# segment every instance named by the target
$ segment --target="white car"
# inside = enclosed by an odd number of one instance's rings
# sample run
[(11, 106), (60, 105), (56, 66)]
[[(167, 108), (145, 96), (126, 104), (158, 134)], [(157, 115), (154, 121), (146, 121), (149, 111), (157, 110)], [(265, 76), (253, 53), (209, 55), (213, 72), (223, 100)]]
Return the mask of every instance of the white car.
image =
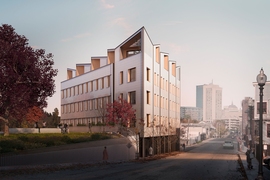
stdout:
[(226, 149), (233, 149), (234, 147), (234, 145), (232, 141), (225, 141), (223, 145), (223, 148)]

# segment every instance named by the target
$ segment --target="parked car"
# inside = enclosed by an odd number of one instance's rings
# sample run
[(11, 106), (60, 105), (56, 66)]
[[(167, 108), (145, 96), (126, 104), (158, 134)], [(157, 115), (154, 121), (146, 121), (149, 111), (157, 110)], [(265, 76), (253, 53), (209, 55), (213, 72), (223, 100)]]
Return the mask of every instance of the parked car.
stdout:
[(223, 148), (226, 149), (234, 149), (234, 145), (232, 141), (225, 141), (223, 145)]
[(266, 156), (263, 160), (264, 164), (265, 164), (270, 167), (270, 156)]

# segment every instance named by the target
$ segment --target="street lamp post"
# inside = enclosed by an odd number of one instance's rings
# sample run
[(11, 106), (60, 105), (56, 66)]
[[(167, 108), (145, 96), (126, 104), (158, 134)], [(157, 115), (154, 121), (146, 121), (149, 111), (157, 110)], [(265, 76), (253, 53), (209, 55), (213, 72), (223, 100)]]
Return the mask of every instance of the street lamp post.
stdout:
[(260, 93), (259, 94), (260, 98), (259, 111), (259, 168), (258, 173), (257, 180), (261, 180), (265, 179), (263, 177), (262, 160), (262, 156), (263, 144), (262, 140), (263, 136), (262, 130), (263, 112), (263, 86), (265, 85), (267, 78), (267, 77), (264, 73), (263, 69), (261, 67), (260, 74), (257, 75), (257, 82), (259, 86)]
[(253, 144), (253, 130), (254, 132), (253, 127), (253, 122), (252, 124), (253, 120), (252, 122), (253, 116), (252, 118), (253, 113), (254, 101), (252, 98), (249, 98), (248, 102), (249, 110), (250, 122), (249, 120), (250, 132), (250, 136), (249, 143), (250, 149), (252, 152)]

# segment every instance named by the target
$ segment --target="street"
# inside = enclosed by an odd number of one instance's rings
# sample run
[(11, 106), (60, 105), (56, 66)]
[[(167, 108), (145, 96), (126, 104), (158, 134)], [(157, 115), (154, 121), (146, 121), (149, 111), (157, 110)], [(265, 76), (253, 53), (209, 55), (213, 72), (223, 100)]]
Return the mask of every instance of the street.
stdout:
[(223, 149), (222, 145), (225, 139), (211, 139), (194, 146), (187, 147), (185, 152), (165, 158), (157, 160), (143, 162), (127, 162), (118, 164), (112, 163), (89, 167), (69, 169), (50, 172), (37, 172), (22, 175), (6, 177), (6, 179), (18, 179), (22, 180), (41, 179), (55, 179), (59, 180), (64, 179), (76, 180), (87, 179), (110, 179), (114, 180), (121, 179), (140, 179), (144, 180), (171, 179), (179, 179), (190, 180), (195, 179), (210, 180), (221, 179), (225, 180), (228, 179), (232, 180), (243, 179), (240, 171), (238, 171), (239, 165), (237, 161), (238, 157), (237, 152), (238, 154), (236, 141), (234, 141), (235, 149)]

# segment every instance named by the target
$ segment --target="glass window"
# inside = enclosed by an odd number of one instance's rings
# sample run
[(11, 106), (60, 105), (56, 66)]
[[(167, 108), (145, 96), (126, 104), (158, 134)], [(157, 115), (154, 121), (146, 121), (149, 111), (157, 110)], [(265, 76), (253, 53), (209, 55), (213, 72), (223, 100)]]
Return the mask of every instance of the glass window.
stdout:
[(131, 68), (133, 69), (129, 69), (128, 72), (128, 82), (131, 82), (136, 81), (136, 68)]
[(75, 103), (75, 108), (77, 112), (79, 111), (79, 107), (78, 103)]
[(95, 109), (98, 109), (98, 99), (95, 99), (94, 101), (94, 105)]
[(147, 127), (150, 127), (150, 123), (151, 119), (150, 118), (150, 114), (147, 114)]
[(101, 81), (101, 89), (104, 89), (104, 78), (102, 78)]
[(91, 81), (90, 84), (90, 91), (93, 91), (93, 81)]
[(96, 83), (96, 90), (100, 89), (99, 88), (99, 84), (97, 83), (99, 83), (97, 78)]
[(133, 91), (128, 93), (129, 97), (129, 103), (132, 104), (136, 104), (136, 91)]
[(148, 67), (146, 71), (148, 72), (146, 72), (147, 76), (147, 81), (151, 82), (150, 81), (150, 69)]
[(119, 77), (120, 83), (121, 84), (123, 84), (123, 71), (121, 71), (120, 74), (120, 79)]
[(88, 82), (84, 84), (85, 88), (85, 93), (89, 92), (88, 91)]
[(76, 88), (76, 95), (80, 94), (79, 93), (79, 85), (77, 85)]
[[(266, 102), (262, 102), (263, 104), (263, 111), (262, 109), (263, 113), (263, 114), (267, 114), (267, 103)], [(260, 114), (260, 102), (257, 102), (257, 114)]]
[(147, 104), (150, 104), (150, 91), (147, 91)]
[(91, 100), (89, 100), (89, 110), (92, 110), (93, 108), (93, 101)]
[(122, 99), (123, 99), (123, 93), (120, 93), (119, 98)]
[(88, 101), (84, 101), (85, 112), (86, 111), (88, 110)]
[(83, 102), (80, 102), (80, 110), (83, 111)]

